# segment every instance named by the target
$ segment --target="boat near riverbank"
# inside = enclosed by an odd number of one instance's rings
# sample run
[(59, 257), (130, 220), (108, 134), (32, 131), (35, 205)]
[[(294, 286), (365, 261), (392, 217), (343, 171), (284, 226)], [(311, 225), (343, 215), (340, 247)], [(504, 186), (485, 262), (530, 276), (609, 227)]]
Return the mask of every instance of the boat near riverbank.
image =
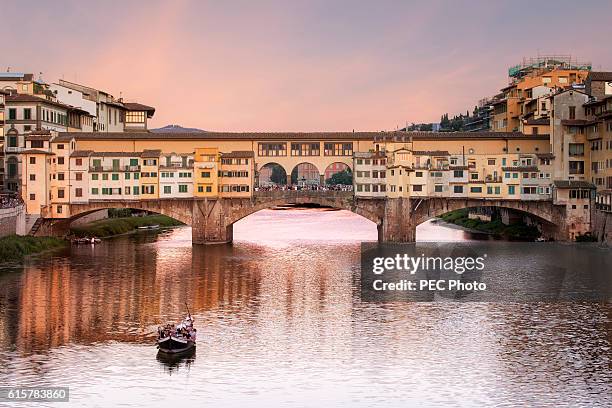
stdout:
[(153, 225), (149, 225), (141, 226), (137, 227), (138, 230), (154, 230), (159, 229), (160, 226), (157, 224)]

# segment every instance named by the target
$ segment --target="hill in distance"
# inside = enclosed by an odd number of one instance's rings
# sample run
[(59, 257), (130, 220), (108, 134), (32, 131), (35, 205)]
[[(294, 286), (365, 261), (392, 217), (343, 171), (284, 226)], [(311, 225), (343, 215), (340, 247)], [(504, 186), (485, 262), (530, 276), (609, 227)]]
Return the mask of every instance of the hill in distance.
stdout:
[(163, 127), (154, 129), (150, 129), (151, 132), (156, 133), (191, 133), (204, 132), (206, 131), (201, 129), (195, 128), (186, 128), (179, 125), (173, 124), (169, 125), (167, 125)]

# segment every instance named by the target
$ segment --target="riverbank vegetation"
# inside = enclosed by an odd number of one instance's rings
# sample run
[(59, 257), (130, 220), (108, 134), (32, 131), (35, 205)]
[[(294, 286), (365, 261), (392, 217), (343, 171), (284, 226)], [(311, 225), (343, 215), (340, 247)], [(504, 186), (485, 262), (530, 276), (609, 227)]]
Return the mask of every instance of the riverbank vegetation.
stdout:
[(71, 227), (71, 234), (77, 237), (107, 237), (122, 234), (133, 231), (142, 226), (151, 226), (158, 225), (161, 227), (169, 227), (183, 225), (182, 223), (172, 218), (162, 215), (148, 215), (144, 216), (133, 216), (115, 217), (101, 220), (77, 227)]
[(53, 237), (38, 237), (11, 235), (1, 238), (0, 239), (0, 263), (18, 261), (24, 258), (25, 256), (34, 254), (53, 249), (61, 248), (67, 245), (67, 241)]
[(495, 219), (491, 221), (485, 221), (478, 219), (469, 219), (469, 209), (461, 209), (442, 215), (440, 218), (444, 221), (478, 231), (494, 235), (511, 240), (525, 240), (532, 241), (539, 237), (540, 233), (537, 227), (528, 225), (522, 222), (506, 225), (499, 219)]

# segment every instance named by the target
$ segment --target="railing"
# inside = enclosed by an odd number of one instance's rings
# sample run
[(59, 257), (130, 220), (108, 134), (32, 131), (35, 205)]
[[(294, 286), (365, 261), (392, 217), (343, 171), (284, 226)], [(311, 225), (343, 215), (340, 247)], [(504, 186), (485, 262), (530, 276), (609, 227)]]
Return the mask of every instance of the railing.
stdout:
[(22, 147), (17, 147), (5, 146), (5, 152), (12, 153), (18, 153), (26, 149)]
[(252, 193), (255, 198), (281, 199), (305, 197), (320, 197), (322, 196), (330, 198), (346, 198), (354, 196), (354, 191), (350, 190), (344, 191), (340, 190), (305, 190), (267, 190), (265, 191), (257, 190)]
[(90, 166), (89, 171), (92, 172), (123, 172), (121, 171), (133, 172), (140, 171), (142, 167), (138, 165), (134, 166), (126, 165), (124, 166)]

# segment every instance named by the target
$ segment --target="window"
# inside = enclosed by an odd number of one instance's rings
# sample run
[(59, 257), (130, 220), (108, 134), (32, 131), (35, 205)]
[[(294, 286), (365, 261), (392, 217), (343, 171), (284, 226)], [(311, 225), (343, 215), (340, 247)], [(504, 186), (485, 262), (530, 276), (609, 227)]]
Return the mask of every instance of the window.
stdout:
[(65, 196), (64, 189), (58, 189), (58, 198), (65, 198)]
[(97, 188), (92, 188), (91, 190), (91, 194), (94, 195), (98, 195), (99, 193), (99, 189)]
[(179, 193), (187, 193), (188, 191), (188, 186), (186, 185), (180, 185), (178, 186), (179, 188)]
[(57, 178), (60, 182), (61, 181), (65, 180), (65, 176), (64, 173), (59, 173), (57, 174)]
[(58, 150), (63, 150), (64, 148), (64, 144), (58, 144), (57, 147)]
[(31, 181), (35, 181), (36, 179), (36, 175), (34, 174), (30, 174), (29, 176), (29, 180)]
[(115, 173), (114, 172), (111, 176), (113, 181), (118, 181), (119, 179), (119, 174)]
[(206, 186), (206, 191), (207, 193), (211, 193), (212, 191), (212, 186)]
[(200, 193), (204, 192), (203, 186), (198, 186), (198, 192)]
[(91, 177), (92, 180), (97, 180), (99, 179), (99, 175), (97, 174), (92, 174)]
[(512, 172), (512, 178), (517, 179), (518, 179), (519, 172), (518, 174), (518, 172), (514, 172), (513, 174)]
[(145, 121), (145, 112), (143, 111), (130, 111), (125, 113), (125, 122), (128, 123), (144, 123)]
[(58, 205), (56, 208), (58, 214), (61, 214), (62, 212), (62, 205)]
[(463, 170), (454, 170), (453, 175), (453, 177), (458, 178), (462, 178), (463, 176)]
[(422, 188), (424, 186), (420, 185), (414, 185), (413, 184), (412, 189), (414, 192), (419, 192), (423, 191)]
[(31, 120), (32, 117), (31, 114), (32, 113), (31, 108), (24, 108), (23, 111), (23, 119), (26, 120)]
[(494, 165), (496, 164), (496, 160), (494, 159), (488, 159), (487, 164), (490, 165)]
[(78, 197), (82, 197), (82, 188), (76, 188), (75, 191), (75, 196)]
[(32, 192), (29, 196), (29, 198), (32, 202), (33, 201), (36, 199), (36, 195), (33, 193)]
[(204, 171), (206, 172), (201, 172), (201, 177), (204, 178), (210, 178), (211, 173), (209, 172), (211, 171)]
[(352, 156), (353, 152), (353, 142), (345, 143), (330, 143), (326, 142), (324, 145), (324, 156)]
[(569, 146), (569, 155), (572, 156), (584, 156), (584, 144), (582, 143), (570, 143)]
[(36, 164), (36, 157), (30, 157), (29, 159), (29, 163), (32, 164)]
[(582, 161), (569, 161), (569, 174), (584, 174), (584, 162)]
[(108, 175), (109, 174), (106, 173), (102, 174), (102, 180), (108, 180)]
[(455, 194), (459, 194), (463, 193), (463, 186), (458, 185), (454, 185), (456, 186), (453, 186), (453, 191)]
[(508, 194), (511, 195), (515, 195), (515, 187), (517, 186), (511, 185), (509, 186), (508, 187)]
[(471, 193), (482, 193), (482, 187), (471, 187), (470, 190)]
[(417, 171), (416, 173), (415, 171), (415, 176), (420, 178), (421, 177), (423, 176), (423, 172), (419, 171)]
[(129, 178), (131, 177), (129, 172), (125, 172), (124, 174), (124, 178), (127, 180), (131, 179)]
[(57, 161), (58, 165), (63, 165), (64, 163), (64, 157), (58, 157)]
[(537, 188), (534, 186), (526, 186), (522, 187), (522, 194), (537, 194)]
[(130, 195), (131, 188), (128, 186), (127, 185), (124, 189), (125, 193), (125, 195)]
[(171, 186), (164, 186), (164, 194), (171, 194)]
[(478, 180), (479, 176), (479, 174), (477, 173), (471, 173), (470, 175), (472, 180)]
[(572, 120), (576, 118), (576, 107), (574, 106), (569, 106), (569, 119)]
[(320, 143), (316, 143), (291, 143), (291, 156), (320, 156)]
[(81, 158), (77, 158), (76, 160), (75, 158), (75, 165), (78, 166), (82, 166), (82, 160)]
[(133, 195), (139, 195), (139, 190), (138, 186), (134, 186), (132, 187)]
[(17, 118), (17, 112), (16, 108), (9, 108), (9, 120), (16, 120)]
[(287, 156), (287, 147), (286, 143), (258, 143), (258, 156)]
[(439, 193), (443, 192), (443, 185), (435, 185), (434, 188), (434, 192)]

